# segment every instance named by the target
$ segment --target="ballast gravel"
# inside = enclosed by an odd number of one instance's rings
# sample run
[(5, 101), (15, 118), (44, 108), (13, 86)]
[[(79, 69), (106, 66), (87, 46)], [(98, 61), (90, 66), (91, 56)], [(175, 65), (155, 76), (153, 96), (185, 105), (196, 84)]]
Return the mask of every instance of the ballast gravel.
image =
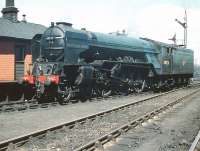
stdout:
[(120, 137), (115, 142), (105, 145), (105, 151), (133, 151), (131, 150), (138, 151), (188, 151), (197, 134), (200, 129), (200, 92), (189, 98), (185, 101), (174, 106), (173, 109), (159, 115), (157, 118), (153, 119), (146, 123), (132, 130)]
[(176, 99), (188, 94), (197, 89), (186, 89), (177, 91), (161, 97), (153, 99), (138, 105), (129, 108), (124, 110), (122, 110), (108, 114), (107, 116), (98, 118), (92, 121), (88, 120), (85, 124), (76, 124), (74, 128), (71, 129), (67, 127), (65, 127), (62, 129), (55, 132), (50, 132), (44, 137), (40, 139), (34, 139), (30, 141), (22, 147), (23, 149), (42, 150), (50, 150), (55, 149), (66, 150), (70, 151), (75, 149), (101, 136), (102, 136), (110, 131), (123, 125), (124, 124), (141, 116), (164, 105), (176, 100)]

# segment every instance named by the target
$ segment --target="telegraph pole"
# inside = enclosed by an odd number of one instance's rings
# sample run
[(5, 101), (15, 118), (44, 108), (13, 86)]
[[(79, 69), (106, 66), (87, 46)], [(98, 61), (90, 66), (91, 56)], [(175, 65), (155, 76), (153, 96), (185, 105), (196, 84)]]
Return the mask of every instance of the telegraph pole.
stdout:
[(188, 29), (187, 22), (187, 13), (185, 9), (185, 11), (184, 22), (182, 22), (177, 19), (174, 20), (181, 25), (184, 29), (184, 46), (186, 49), (187, 45), (187, 27)]

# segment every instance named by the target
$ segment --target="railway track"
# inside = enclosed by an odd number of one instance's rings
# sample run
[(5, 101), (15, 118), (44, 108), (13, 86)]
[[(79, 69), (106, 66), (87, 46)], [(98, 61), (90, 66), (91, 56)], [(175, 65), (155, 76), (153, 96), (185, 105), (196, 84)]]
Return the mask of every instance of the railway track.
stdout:
[(121, 135), (125, 133), (131, 129), (135, 128), (136, 126), (140, 125), (145, 122), (159, 114), (169, 109), (180, 102), (192, 95), (198, 92), (200, 90), (198, 90), (186, 95), (181, 97), (153, 111), (146, 114), (145, 115), (138, 118), (125, 124), (118, 128), (94, 140), (85, 145), (80, 147), (81, 148), (76, 149), (76, 151), (89, 150), (91, 151), (97, 149), (103, 149), (103, 145), (114, 140)]
[(190, 151), (200, 151), (200, 130), (196, 137), (189, 150)]
[[(34, 100), (29, 100), (25, 101), (16, 101), (10, 102), (0, 103), (0, 113), (7, 112), (23, 111), (26, 110), (31, 109), (48, 108), (57, 106), (61, 106), (58, 102), (52, 102), (42, 103), (38, 103), (38, 101)], [(72, 102), (64, 104), (62, 106), (65, 105), (73, 104), (78, 102), (77, 100), (73, 100)], [(102, 99), (103, 98), (94, 98), (89, 101), (98, 101)], [(114, 98), (118, 96), (112, 96)]]
[(22, 101), (16, 102), (6, 103), (0, 104), (0, 113), (7, 112), (23, 111), (30, 109), (46, 108), (54, 107), (59, 105), (59, 103), (57, 102), (44, 103), (40, 104), (36, 101), (32, 100), (34, 101), (24, 101), (26, 102)]
[[(4, 103), (0, 103), (0, 114), (5, 112), (9, 112), (24, 111), (29, 109), (33, 110), (31, 109), (45, 108), (49, 108), (61, 105), (57, 102), (41, 103), (39, 103), (35, 100), (28, 100), (26, 101), (17, 101), (9, 102), (9, 101)], [(89, 101), (97, 101), (102, 100), (102, 98), (93, 98)], [(200, 85), (200, 83), (196, 83), (189, 85), (189, 87), (192, 87)], [(79, 102), (76, 100), (74, 100), (70, 103), (75, 103)], [(111, 96), (109, 97), (116, 98), (120, 96), (118, 96)], [(145, 95), (149, 93), (143, 93)], [(68, 104), (64, 104), (66, 105), (70, 104), (69, 102)], [(183, 88), (179, 88), (177, 89), (181, 89)]]
[[(75, 100), (73, 100), (73, 102), (68, 103), (60, 105), (58, 102), (39, 103), (36, 100), (31, 100), (27, 101), (21, 101), (5, 103), (1, 103), (0, 106), (0, 114), (3, 113), (22, 111), (37, 109), (45, 108), (49, 108), (59, 106), (70, 105), (79, 103), (83, 103), (83, 102)], [(96, 102), (109, 99), (113, 99), (121, 97), (127, 97), (127, 96), (125, 96), (115, 95), (102, 98), (104, 97), (93, 98), (89, 100), (86, 100), (92, 102)], [(138, 95), (145, 96), (151, 94), (151, 92), (144, 92), (137, 95), (137, 94), (132, 94), (128, 95), (128, 96), (129, 97), (138, 96)]]
[[(21, 136), (0, 142), (0, 151), (9, 150), (15, 151), (16, 149), (21, 148), (33, 148), (38, 149), (37, 146), (41, 146), (41, 141), (43, 142), (42, 144), (52, 144), (47, 146), (54, 148), (59, 148), (60, 146), (64, 147), (68, 147), (67, 150), (93, 150), (99, 147), (115, 138), (119, 136), (123, 133), (136, 126), (164, 111), (172, 107), (176, 104), (182, 101), (186, 98), (195, 93), (199, 91), (198, 87), (192, 88), (191, 92), (187, 92), (186, 89), (181, 91), (186, 91), (187, 93), (183, 95), (183, 92), (179, 92), (177, 96), (178, 90), (175, 90), (157, 95), (137, 102), (128, 104), (106, 111), (99, 113), (83, 118), (73, 121), (66, 123), (64, 123), (41, 130), (30, 133), (26, 135)], [(143, 109), (145, 104), (150, 109), (147, 111), (140, 114), (138, 109), (137, 111), (135, 107)], [(62, 137), (62, 141), (59, 140), (57, 143), (53, 143), (49, 140), (61, 139), (59, 138)], [(163, 102), (160, 101), (161, 97), (163, 97)], [(119, 125), (117, 124), (121, 119), (121, 123)], [(102, 129), (102, 127), (104, 131), (102, 132), (98, 129)], [(91, 136), (87, 136), (87, 134), (94, 134)], [(59, 144), (60, 141), (65, 145)], [(168, 101), (172, 99), (174, 101)], [(95, 134), (99, 132), (101, 134)], [(135, 114), (130, 114), (133, 112)]]

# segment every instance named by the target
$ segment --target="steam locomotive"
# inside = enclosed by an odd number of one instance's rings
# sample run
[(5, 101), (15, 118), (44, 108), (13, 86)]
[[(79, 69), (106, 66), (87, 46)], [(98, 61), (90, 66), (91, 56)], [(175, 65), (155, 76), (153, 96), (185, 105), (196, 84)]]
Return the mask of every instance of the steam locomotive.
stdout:
[(145, 38), (135, 39), (122, 34), (118, 35), (97, 33), (88, 31), (86, 29), (78, 30), (74, 29), (71, 23), (59, 22), (55, 24), (53, 22), (50, 27), (41, 35), (37, 35), (33, 38), (32, 55), (34, 64), (33, 65), (32, 73), (27, 74), (24, 78), (24, 84), (28, 87), (33, 88), (34, 96), (38, 99), (46, 96), (50, 96), (60, 102), (61, 104), (69, 102), (72, 98), (77, 97), (81, 99), (86, 99), (94, 96), (107, 96), (113, 93), (128, 94), (132, 92), (140, 93), (146, 89), (158, 90), (178, 86), (187, 85), (193, 75), (193, 51), (179, 46), (159, 42)]

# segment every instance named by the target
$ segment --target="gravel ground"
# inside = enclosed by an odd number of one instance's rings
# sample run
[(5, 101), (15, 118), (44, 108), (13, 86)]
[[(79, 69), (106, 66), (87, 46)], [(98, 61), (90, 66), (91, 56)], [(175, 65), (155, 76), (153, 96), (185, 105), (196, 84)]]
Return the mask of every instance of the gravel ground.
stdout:
[(32, 141), (25, 145), (23, 148), (29, 149), (32, 148), (40, 150), (40, 149), (44, 149), (51, 150), (55, 148), (63, 150), (73, 150), (109, 132), (114, 129), (119, 127), (125, 123), (127, 123), (132, 120), (135, 120), (136, 118), (146, 114), (147, 113), (168, 103), (175, 100), (181, 96), (185, 95), (191, 92), (197, 90), (195, 89), (184, 89), (186, 90), (181, 90), (177, 92), (170, 93), (169, 95), (161, 96), (163, 97), (156, 98), (135, 106), (133, 106), (125, 110), (120, 110), (116, 112), (111, 113), (104, 117), (96, 119), (94, 121), (90, 121), (88, 120), (84, 125), (78, 124), (77, 123), (73, 129), (65, 128), (56, 132), (52, 132), (46, 135), (44, 138), (37, 140)]
[(146, 93), (141, 95), (123, 96), (121, 96), (113, 98), (109, 98), (99, 101), (80, 103), (67, 105), (65, 106), (59, 106), (45, 109), (27, 110), (23, 112), (19, 112), (1, 113), (0, 116), (0, 141), (1, 141), (22, 135), (35, 131), (39, 130), (44, 129), (51, 126), (72, 121), (81, 118), (100, 112), (121, 106), (121, 105), (129, 103), (138, 101), (152, 96), (157, 95), (155, 94)]
[(133, 151), (131, 150), (138, 151), (188, 151), (190, 146), (198, 132), (200, 128), (200, 112), (199, 108), (200, 104), (200, 91), (199, 93), (188, 99), (182, 103), (178, 104), (172, 109), (166, 112), (161, 114), (156, 118), (154, 120), (150, 120), (148, 123), (144, 123), (143, 126), (140, 126), (130, 131), (117, 139), (116, 142), (110, 143), (105, 146), (105, 151)]

